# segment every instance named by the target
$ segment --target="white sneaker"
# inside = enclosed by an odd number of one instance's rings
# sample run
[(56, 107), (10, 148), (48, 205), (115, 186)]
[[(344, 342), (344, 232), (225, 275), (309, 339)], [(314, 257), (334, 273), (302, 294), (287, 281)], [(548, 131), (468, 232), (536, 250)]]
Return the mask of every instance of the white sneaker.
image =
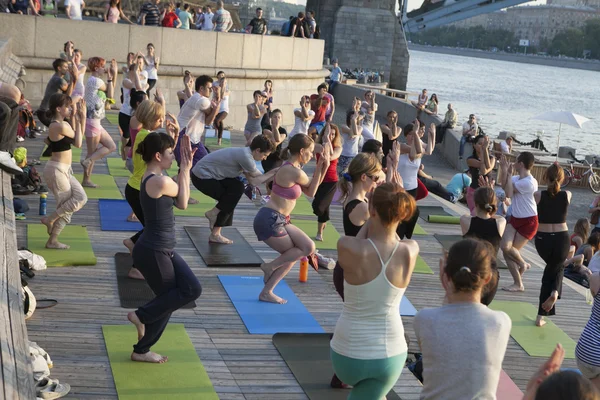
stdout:
[(318, 263), (320, 268), (324, 268), (328, 270), (330, 270), (334, 269), (336, 262), (336, 261), (330, 258), (324, 256), (318, 253), (316, 253), (317, 259), (318, 259)]
[(16, 141), (18, 142), (22, 142), (26, 140), (22, 137), (20, 136), (19, 136), (18, 135)]
[(0, 168), (9, 173), (14, 174), (21, 173), (24, 171), (19, 167), (18, 167), (14, 159), (11, 154), (5, 151), (0, 151)]

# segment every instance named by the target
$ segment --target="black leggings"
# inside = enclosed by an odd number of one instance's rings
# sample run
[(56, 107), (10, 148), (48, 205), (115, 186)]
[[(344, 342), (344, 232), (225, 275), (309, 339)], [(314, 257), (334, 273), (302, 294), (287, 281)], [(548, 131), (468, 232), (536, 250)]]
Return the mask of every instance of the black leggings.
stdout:
[[(420, 214), (418, 207), (417, 207), (411, 219), (398, 225), (397, 232), (398, 236), (402, 239), (406, 238), (411, 239)], [(405, 191), (416, 199), (417, 192), (417, 188), (411, 190)]]
[(129, 116), (121, 112), (120, 112), (118, 116), (118, 123), (120, 128), (122, 132), (122, 137), (128, 139), (130, 138), (130, 129), (129, 131), (131, 115)]
[(220, 112), (216, 117), (214, 123), (215, 128), (217, 132), (217, 135), (218, 139), (222, 139), (222, 136), (224, 128), (224, 119), (227, 117), (228, 113), (224, 111), (225, 112)]
[(330, 206), (333, 200), (336, 190), (337, 182), (322, 182), (319, 186), (316, 193), (312, 203), (313, 212), (318, 218), (318, 223), (324, 223), (330, 220), (329, 214)]
[[(145, 226), (145, 221), (142, 207), (140, 201), (140, 191), (134, 188), (127, 184), (125, 190), (125, 197), (132, 210), (142, 225)], [(143, 228), (130, 238), (134, 244), (135, 244), (143, 232)]]
[(560, 300), (562, 289), (562, 283), (564, 267), (564, 262), (568, 255), (570, 244), (570, 239), (568, 230), (561, 232), (551, 233), (537, 232), (535, 239), (535, 246), (538, 253), (546, 264), (543, 275), (539, 299), (538, 315), (542, 316), (555, 315), (555, 306), (548, 312), (543, 309), (542, 305), (550, 296), (553, 290), (558, 291), (558, 297)]
[(175, 251), (156, 249), (139, 243), (133, 249), (133, 259), (149, 286), (157, 297), (136, 310), (136, 314), (145, 327), (145, 335), (133, 347), (136, 354), (145, 354), (159, 340), (173, 312), (198, 298), (201, 294), (202, 290), (200, 283), (185, 261)]
[(147, 81), (149, 85), (148, 89), (147, 90), (147, 95), (149, 99), (150, 97), (150, 92), (154, 87), (156, 85), (157, 79), (148, 79)]
[(244, 192), (244, 184), (237, 178), (226, 178), (222, 180), (210, 179), (201, 179), (192, 173), (191, 180), (195, 187), (204, 194), (218, 201), (217, 207), (220, 211), (216, 220), (215, 227), (224, 227), (232, 225), (233, 216), (235, 208)]
[(439, 196), (448, 201), (452, 202), (452, 196), (450, 192), (439, 182), (435, 180), (429, 179), (422, 177), (417, 177), (425, 186), (428, 191), (434, 194)]

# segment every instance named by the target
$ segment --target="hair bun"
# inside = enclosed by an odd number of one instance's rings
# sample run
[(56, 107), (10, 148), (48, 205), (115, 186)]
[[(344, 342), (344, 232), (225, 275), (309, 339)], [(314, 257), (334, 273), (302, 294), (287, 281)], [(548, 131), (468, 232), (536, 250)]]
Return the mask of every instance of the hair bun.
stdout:
[(492, 205), (491, 205), (488, 203), (486, 203), (484, 207), (486, 211), (493, 211), (493, 209)]

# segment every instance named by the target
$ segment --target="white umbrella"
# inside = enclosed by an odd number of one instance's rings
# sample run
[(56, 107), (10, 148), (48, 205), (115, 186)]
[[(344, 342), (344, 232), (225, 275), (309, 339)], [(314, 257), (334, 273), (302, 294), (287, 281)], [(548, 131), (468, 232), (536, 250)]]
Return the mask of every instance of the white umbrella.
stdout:
[(558, 158), (558, 150), (560, 142), (560, 136), (562, 124), (570, 125), (577, 128), (582, 128), (583, 124), (589, 121), (589, 119), (585, 117), (571, 112), (563, 111), (549, 111), (532, 118), (535, 119), (559, 123), (559, 130), (557, 142), (557, 160)]

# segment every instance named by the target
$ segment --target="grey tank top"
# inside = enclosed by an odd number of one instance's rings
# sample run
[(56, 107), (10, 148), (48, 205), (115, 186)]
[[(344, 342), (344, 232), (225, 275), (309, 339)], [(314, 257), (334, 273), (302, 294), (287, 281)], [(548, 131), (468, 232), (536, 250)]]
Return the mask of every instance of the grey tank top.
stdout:
[(248, 112), (248, 117), (244, 130), (251, 133), (255, 133), (257, 132), (262, 133), (262, 129), (261, 124), (262, 117), (257, 119), (254, 118), (253, 113), (254, 112)]
[(146, 187), (147, 181), (155, 175), (153, 174), (143, 180), (140, 187), (140, 203), (144, 214), (145, 224), (143, 232), (138, 242), (149, 248), (165, 250), (170, 250), (174, 249), (176, 244), (174, 212), (173, 213), (174, 200), (172, 197), (162, 196), (158, 199), (152, 198), (147, 194)]

